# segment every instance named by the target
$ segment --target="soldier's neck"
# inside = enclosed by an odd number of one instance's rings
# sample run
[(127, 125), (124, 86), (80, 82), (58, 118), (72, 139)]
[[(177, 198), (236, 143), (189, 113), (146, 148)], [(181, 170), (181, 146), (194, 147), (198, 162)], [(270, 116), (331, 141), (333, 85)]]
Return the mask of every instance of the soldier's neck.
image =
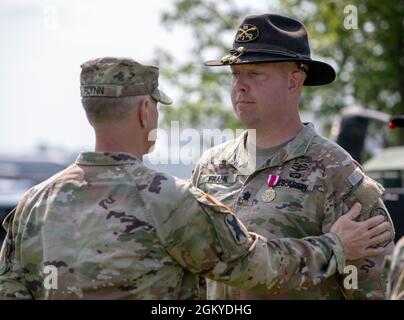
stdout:
[[(300, 120), (286, 123), (276, 123), (259, 128), (256, 129), (256, 140), (254, 144), (260, 148), (270, 148), (281, 144), (291, 140), (303, 129), (303, 125)], [(251, 142), (251, 140), (248, 141)]]
[(96, 134), (96, 138), (95, 151), (98, 152), (120, 152), (129, 153), (133, 155), (141, 161), (143, 161), (144, 147), (141, 143), (137, 143), (132, 141), (127, 136), (119, 137), (121, 136), (111, 135), (107, 136), (99, 134)]

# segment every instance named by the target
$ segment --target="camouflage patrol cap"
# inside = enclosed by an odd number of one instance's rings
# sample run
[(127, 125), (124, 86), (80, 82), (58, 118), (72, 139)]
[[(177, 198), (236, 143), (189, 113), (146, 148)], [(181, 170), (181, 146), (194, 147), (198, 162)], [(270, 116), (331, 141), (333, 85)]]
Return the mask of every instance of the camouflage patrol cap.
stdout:
[(82, 68), (80, 77), (81, 87), (81, 97), (117, 97), (132, 96), (149, 95), (163, 104), (171, 104), (172, 101), (165, 93), (158, 89), (159, 68), (155, 66), (149, 66), (143, 65), (130, 58), (103, 57), (87, 61), (80, 66)]

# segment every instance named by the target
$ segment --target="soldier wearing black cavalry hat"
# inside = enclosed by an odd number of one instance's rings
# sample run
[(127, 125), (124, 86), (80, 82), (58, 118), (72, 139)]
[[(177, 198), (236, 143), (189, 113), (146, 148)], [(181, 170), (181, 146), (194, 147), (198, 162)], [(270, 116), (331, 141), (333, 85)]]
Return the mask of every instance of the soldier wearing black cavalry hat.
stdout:
[[(393, 250), (394, 230), (390, 216), (381, 198), (383, 187), (365, 175), (359, 164), (341, 147), (318, 134), (312, 123), (302, 123), (299, 112), (299, 102), (303, 86), (318, 86), (330, 83), (337, 77), (333, 67), (326, 63), (312, 59), (306, 30), (303, 24), (295, 19), (273, 14), (247, 16), (237, 30), (231, 52), (220, 60), (206, 61), (206, 66), (230, 66), (232, 73), (231, 98), (234, 110), (241, 123), (248, 129), (239, 138), (214, 147), (204, 154), (194, 170), (193, 183), (233, 209), (235, 213), (250, 230), (267, 237), (303, 237), (317, 235), (329, 231), (331, 224), (356, 202), (362, 203), (361, 221), (373, 216), (382, 216), (391, 231), (391, 237), (375, 232), (373, 239), (384, 240), (382, 255), (347, 262), (346, 274), (335, 275), (309, 288), (293, 290), (283, 293), (286, 281), (279, 281), (271, 294), (253, 294), (212, 281), (208, 281), (208, 298), (223, 299), (385, 299), (385, 283), (381, 276), (384, 257)], [(285, 268), (285, 274), (308, 272), (303, 260), (301, 267), (298, 271)], [(227, 179), (211, 179), (219, 176)], [(346, 275), (351, 277), (346, 282)]]

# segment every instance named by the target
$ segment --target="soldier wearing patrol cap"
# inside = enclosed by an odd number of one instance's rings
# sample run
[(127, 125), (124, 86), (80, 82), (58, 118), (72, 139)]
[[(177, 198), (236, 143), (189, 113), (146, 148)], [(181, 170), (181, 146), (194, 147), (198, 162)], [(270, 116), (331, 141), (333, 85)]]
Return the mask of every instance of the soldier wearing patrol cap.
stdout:
[[(283, 288), (307, 287), (316, 284), (344, 268), (346, 258), (359, 258), (369, 254), (378, 254), (380, 250), (366, 248), (373, 233), (383, 227), (378, 218), (361, 223), (353, 221), (359, 210), (351, 210), (347, 218), (340, 219), (333, 227), (332, 232), (302, 240), (287, 239), (267, 240), (261, 236), (248, 233), (229, 208), (185, 181), (151, 170), (143, 165), (142, 158), (154, 142), (149, 139), (152, 130), (156, 128), (158, 116), (157, 102), (170, 105), (171, 101), (158, 87), (158, 67), (142, 65), (131, 59), (106, 57), (89, 61), (82, 65), (81, 82), (82, 103), (89, 121), (94, 128), (96, 137), (95, 152), (82, 152), (71, 166), (28, 191), (15, 209), (7, 217), (4, 223), (7, 233), (0, 255), (0, 297), (27, 299), (191, 299), (197, 297), (197, 274), (201, 273), (213, 279), (256, 292), (268, 292), (278, 289), (280, 283)], [(357, 238), (358, 229), (376, 227), (371, 230), (362, 239)]]
[[(373, 216), (383, 217), (389, 225), (392, 236), (394, 231), (391, 219), (381, 198), (383, 187), (365, 175), (359, 164), (341, 147), (316, 133), (313, 124), (300, 122), (299, 101), (303, 86), (317, 86), (331, 83), (336, 77), (335, 71), (329, 64), (312, 59), (306, 29), (302, 23), (292, 18), (274, 14), (260, 14), (246, 17), (237, 30), (230, 53), (219, 60), (207, 61), (206, 66), (229, 66), (232, 72), (231, 98), (236, 115), (246, 128), (255, 130), (255, 140), (248, 129), (239, 138), (211, 148), (202, 156), (193, 173), (193, 184), (212, 195), (233, 209), (236, 215), (252, 231), (264, 236), (291, 237), (303, 237), (321, 234), (330, 230), (330, 225), (357, 201), (362, 204), (361, 221)], [(381, 276), (383, 259), (393, 248), (393, 237), (385, 237), (382, 255), (347, 262), (354, 267), (352, 272), (357, 272), (358, 286), (344, 286), (344, 276), (336, 275), (306, 290), (296, 289), (283, 293), (268, 295), (253, 294), (212, 281), (208, 282), (208, 298), (218, 299), (385, 299), (385, 282)]]

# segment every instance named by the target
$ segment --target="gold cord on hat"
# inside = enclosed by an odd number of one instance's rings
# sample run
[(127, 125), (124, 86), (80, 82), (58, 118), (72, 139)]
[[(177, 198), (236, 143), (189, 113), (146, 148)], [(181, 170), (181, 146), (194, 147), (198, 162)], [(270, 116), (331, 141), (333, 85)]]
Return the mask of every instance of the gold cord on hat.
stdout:
[(227, 64), (231, 64), (235, 63), (242, 54), (245, 53), (246, 49), (245, 47), (239, 47), (235, 49), (234, 48), (234, 53), (231, 55), (227, 55), (221, 58), (221, 62), (224, 64), (229, 63)]

